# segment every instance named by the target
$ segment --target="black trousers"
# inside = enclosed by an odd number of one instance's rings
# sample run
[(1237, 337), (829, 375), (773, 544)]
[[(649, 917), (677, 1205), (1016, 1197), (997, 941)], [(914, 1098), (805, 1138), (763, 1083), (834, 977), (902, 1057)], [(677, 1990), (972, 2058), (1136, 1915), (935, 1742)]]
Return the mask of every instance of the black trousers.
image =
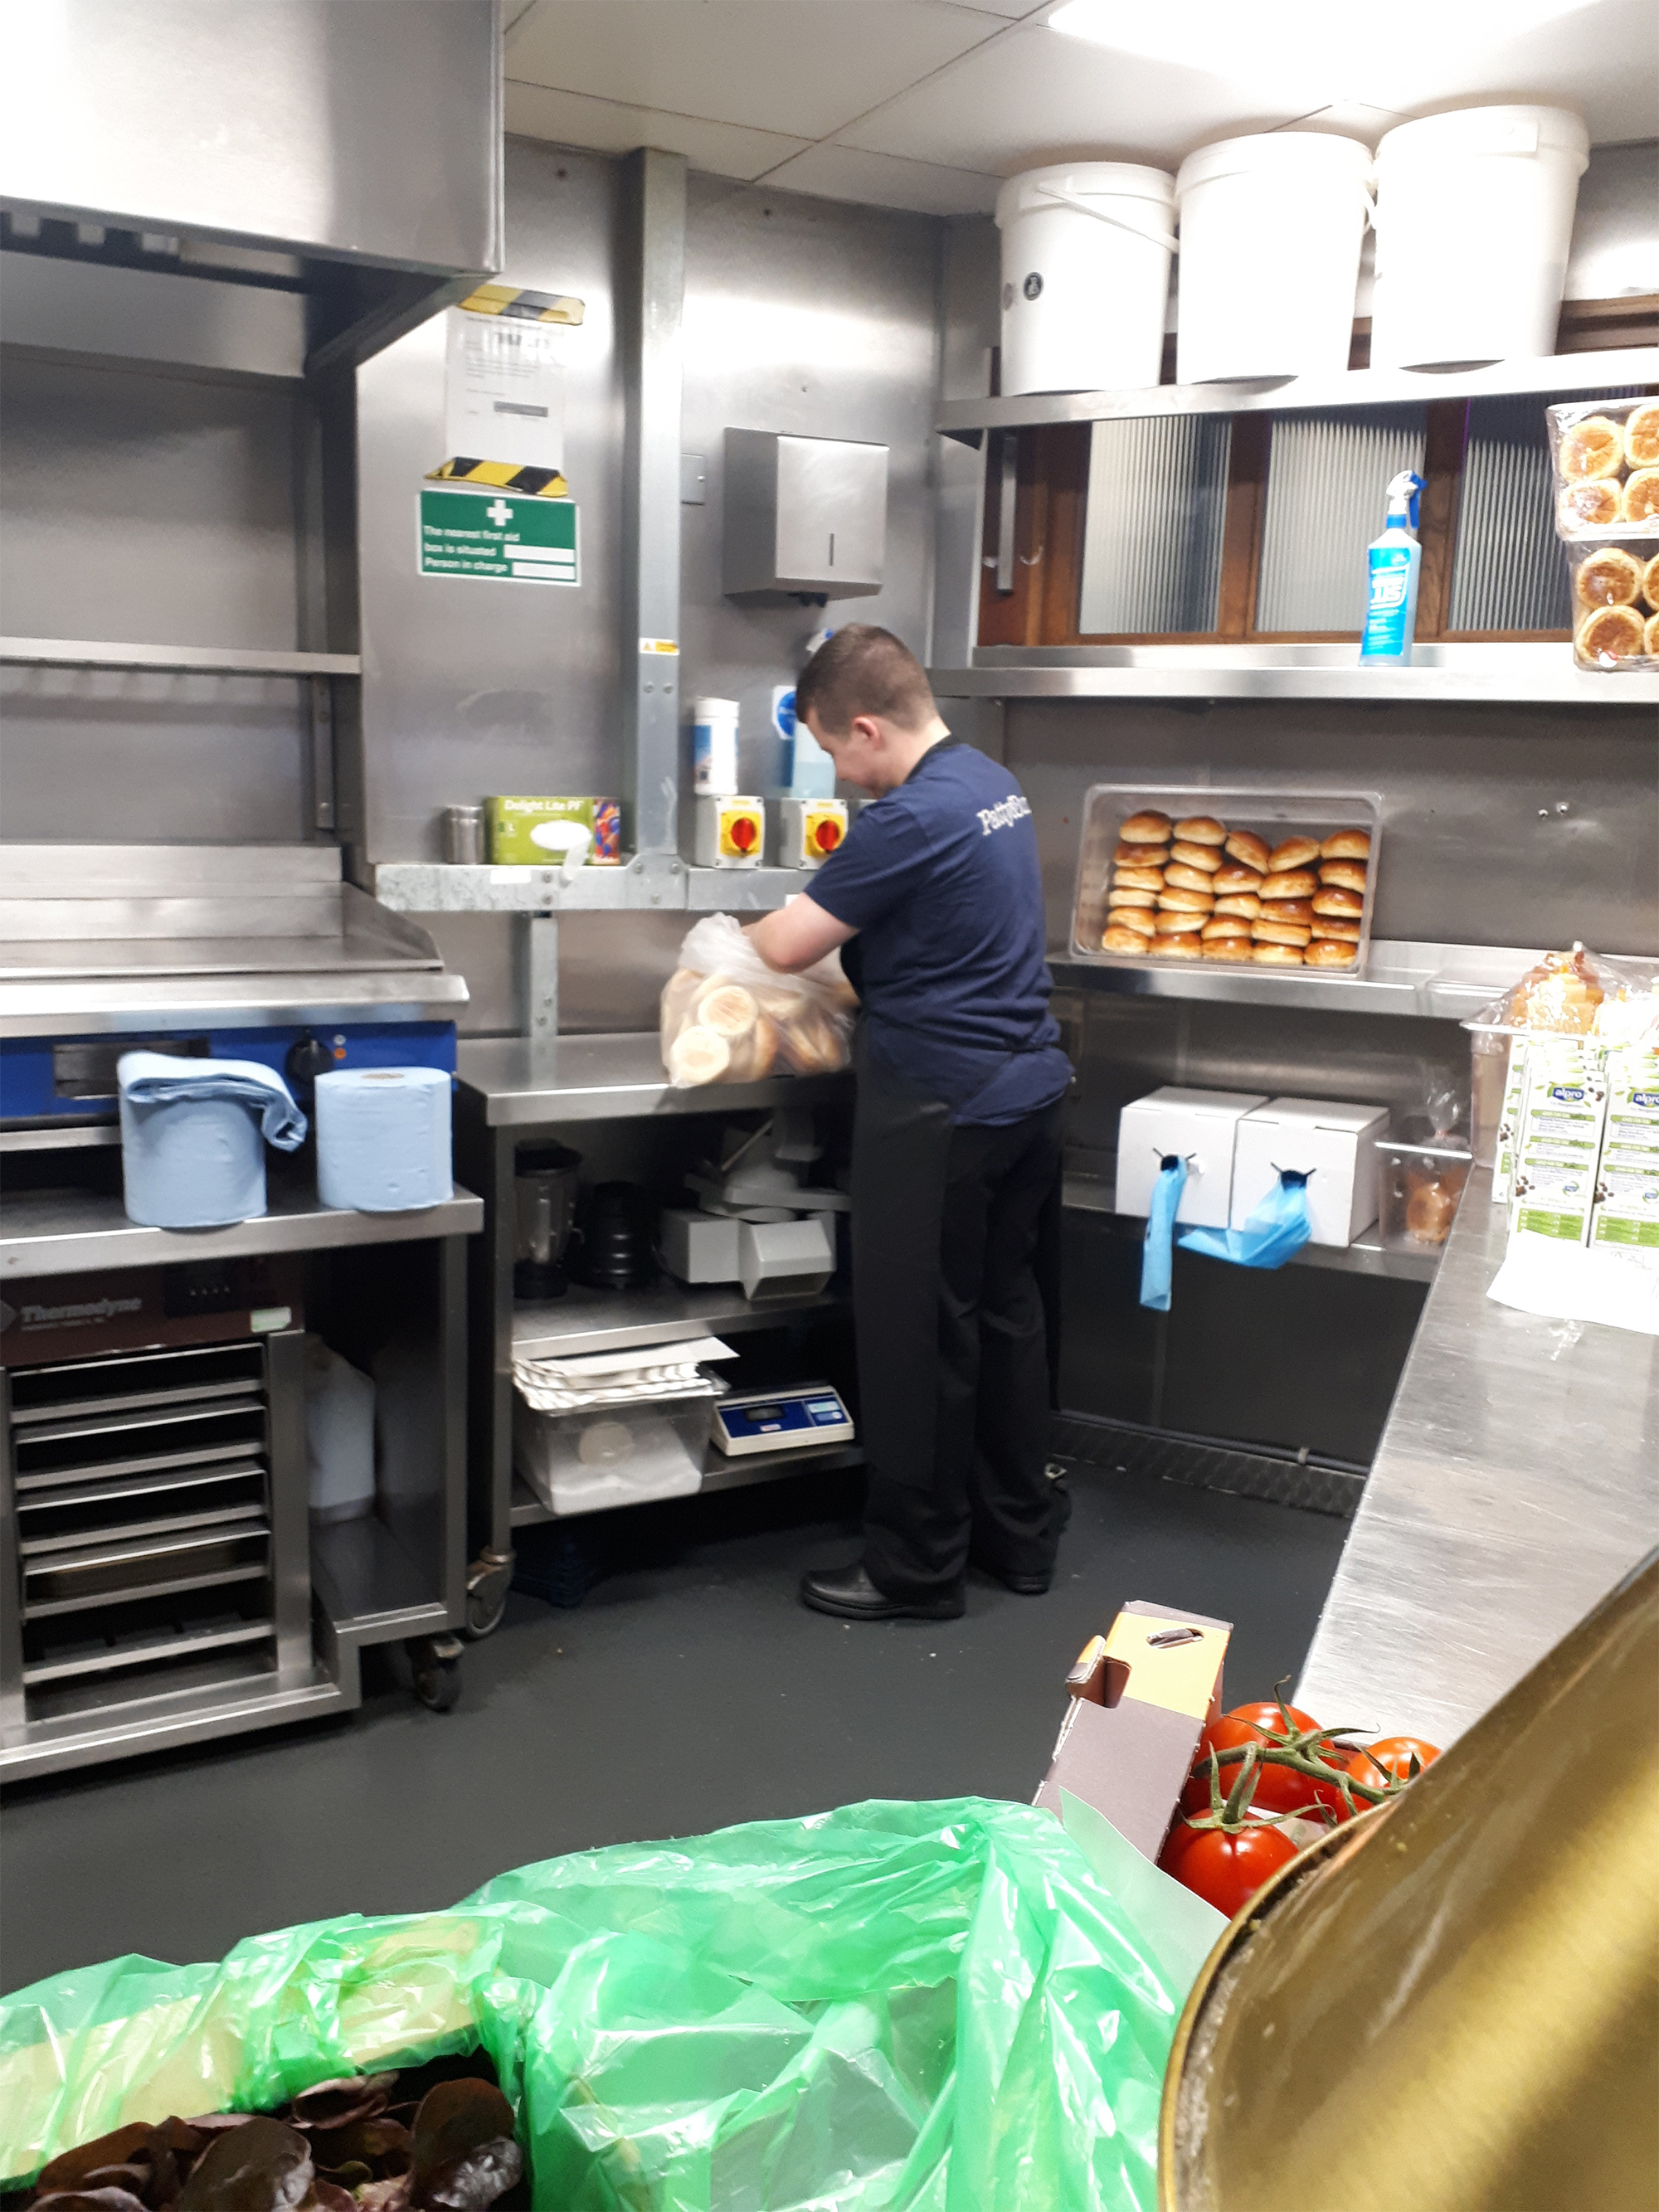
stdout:
[(1005, 1127), (955, 1126), (945, 1104), (915, 1094), (876, 1067), (862, 1053), (852, 1170), (854, 1294), (863, 1437), (871, 1467), (864, 1529), (864, 1565), (877, 1587), (897, 1600), (941, 1594), (957, 1586), (970, 1557), (995, 1572), (1047, 1574), (1058, 1545), (1060, 1506), (1046, 1474), (1048, 1419), (1056, 1367), (1060, 1102)]

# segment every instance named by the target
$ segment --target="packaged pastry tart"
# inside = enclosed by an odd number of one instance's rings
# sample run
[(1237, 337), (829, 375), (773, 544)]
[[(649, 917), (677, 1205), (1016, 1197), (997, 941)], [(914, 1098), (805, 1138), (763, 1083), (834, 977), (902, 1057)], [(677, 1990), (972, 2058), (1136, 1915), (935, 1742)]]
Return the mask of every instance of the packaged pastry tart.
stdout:
[(1599, 544), (1582, 543), (1571, 546), (1567, 556), (1572, 574), (1572, 614), (1575, 660), (1579, 666), (1600, 672), (1659, 666), (1659, 544), (1653, 538), (1626, 538)]
[(1659, 543), (1659, 396), (1633, 398), (1576, 401), (1552, 405), (1547, 410), (1555, 478), (1555, 516), (1558, 535), (1570, 542), (1633, 537)]

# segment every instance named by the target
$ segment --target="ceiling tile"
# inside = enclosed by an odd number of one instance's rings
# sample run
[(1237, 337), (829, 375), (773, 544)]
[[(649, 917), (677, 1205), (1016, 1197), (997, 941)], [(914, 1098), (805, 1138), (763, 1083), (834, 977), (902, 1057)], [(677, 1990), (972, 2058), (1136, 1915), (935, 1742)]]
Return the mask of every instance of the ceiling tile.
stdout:
[(1382, 40), (1366, 82), (1352, 86), (1352, 94), (1419, 113), (1439, 106), (1514, 102), (1559, 105), (1578, 111), (1589, 126), (1593, 143), (1613, 143), (1653, 137), (1659, 109), (1659, 42), (1652, 0), (1591, 0), (1554, 21), (1512, 37), (1448, 54), (1414, 42), (1407, 52), (1392, 52)]
[(1265, 109), (1248, 89), (1199, 69), (1118, 54), (1093, 44), (1034, 26), (1015, 29), (836, 135), (843, 143), (956, 167), (1010, 173), (1045, 161), (1093, 156), (1134, 160), (1173, 167), (1188, 150), (1231, 132), (1273, 128), (1305, 109), (1305, 103)]
[(1006, 21), (1047, 10), (1054, 0), (942, 0), (942, 4), (960, 8), (975, 12), (995, 15)]
[(605, 152), (622, 153), (643, 144), (684, 155), (695, 167), (713, 174), (749, 179), (788, 159), (810, 143), (800, 137), (667, 113), (635, 106), (516, 82), (509, 77), (505, 87), (505, 126), (508, 132)]
[(821, 137), (999, 32), (1000, 17), (931, 0), (541, 0), (506, 42), (508, 77), (681, 115), (692, 115), (811, 138)]
[(823, 143), (797, 155), (768, 175), (767, 184), (821, 197), (939, 215), (989, 213), (993, 210), (1000, 180), (995, 177)]

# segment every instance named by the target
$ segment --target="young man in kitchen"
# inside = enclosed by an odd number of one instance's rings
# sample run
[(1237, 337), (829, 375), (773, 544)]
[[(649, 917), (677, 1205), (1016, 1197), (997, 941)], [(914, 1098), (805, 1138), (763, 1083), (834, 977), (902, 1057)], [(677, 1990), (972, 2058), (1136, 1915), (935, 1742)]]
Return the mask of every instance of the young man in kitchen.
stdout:
[(804, 1602), (845, 1620), (949, 1619), (962, 1613), (969, 1559), (1022, 1595), (1047, 1591), (1068, 1503), (1045, 1473), (1055, 1328), (1061, 1101), (1073, 1077), (1051, 1014), (1039, 859), (1029, 804), (1008, 771), (950, 734), (919, 662), (890, 631), (855, 624), (835, 632), (808, 663), (796, 690), (796, 714), (834, 761), (838, 777), (872, 795), (842, 846), (816, 871), (811, 890), (749, 927), (757, 951), (775, 969), (798, 973), (837, 947), (861, 1001), (851, 1188), (853, 1278), (862, 1432), (870, 1472), (860, 1559), (804, 1577)]

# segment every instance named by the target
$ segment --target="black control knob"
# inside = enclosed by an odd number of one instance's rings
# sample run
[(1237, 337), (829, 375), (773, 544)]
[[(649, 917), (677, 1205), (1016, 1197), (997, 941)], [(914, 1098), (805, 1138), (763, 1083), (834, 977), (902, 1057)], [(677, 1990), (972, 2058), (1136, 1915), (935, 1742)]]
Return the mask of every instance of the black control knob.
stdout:
[(331, 1048), (311, 1033), (307, 1033), (290, 1047), (284, 1061), (284, 1071), (292, 1088), (303, 1103), (313, 1097), (316, 1077), (330, 1070), (335, 1064)]

